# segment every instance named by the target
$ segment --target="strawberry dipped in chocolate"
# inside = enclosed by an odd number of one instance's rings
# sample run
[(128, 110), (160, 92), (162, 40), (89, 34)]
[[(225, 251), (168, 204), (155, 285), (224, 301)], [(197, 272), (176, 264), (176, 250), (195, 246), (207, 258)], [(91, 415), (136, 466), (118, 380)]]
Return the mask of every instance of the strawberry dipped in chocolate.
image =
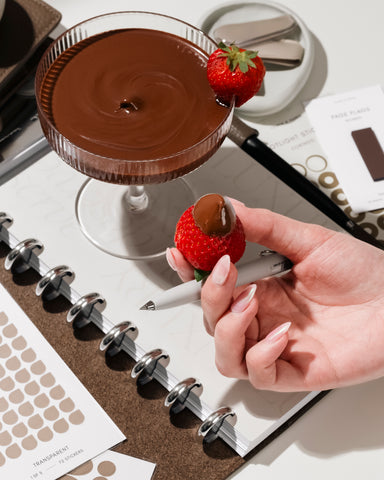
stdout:
[(228, 198), (217, 194), (209, 194), (202, 197), (184, 212), (177, 223), (174, 241), (176, 246), (186, 259), (195, 269), (195, 277), (199, 280), (203, 278), (210, 272), (221, 257), (227, 253), (230, 257), (232, 263), (236, 263), (243, 255), (245, 248), (245, 237), (242, 224)]
[(240, 48), (235, 45), (228, 46), (221, 42), (218, 49), (213, 52), (210, 56), (207, 65), (207, 74), (208, 80), (218, 99), (218, 101), (229, 106), (234, 99), (235, 107), (240, 107), (258, 92), (262, 84), (266, 70), (262, 60), (257, 52)]

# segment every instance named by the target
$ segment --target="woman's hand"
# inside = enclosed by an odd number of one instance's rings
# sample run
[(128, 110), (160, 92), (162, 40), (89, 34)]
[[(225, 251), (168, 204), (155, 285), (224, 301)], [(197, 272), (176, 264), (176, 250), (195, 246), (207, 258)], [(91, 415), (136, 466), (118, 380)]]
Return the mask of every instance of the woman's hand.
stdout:
[[(302, 223), (266, 210), (248, 208), (234, 201), (236, 212), (243, 224), (247, 240), (258, 244), (287, 256), (295, 265), (286, 275), (261, 280), (254, 284), (235, 288), (237, 270), (226, 255), (220, 259), (202, 289), (202, 305), (206, 329), (215, 339), (217, 369), (224, 375), (249, 380), (256, 388), (280, 391), (321, 390), (362, 382), (384, 375), (384, 252), (343, 233), (337, 233), (319, 226)], [(192, 268), (175, 248), (167, 252), (168, 261), (185, 282), (193, 277)]]

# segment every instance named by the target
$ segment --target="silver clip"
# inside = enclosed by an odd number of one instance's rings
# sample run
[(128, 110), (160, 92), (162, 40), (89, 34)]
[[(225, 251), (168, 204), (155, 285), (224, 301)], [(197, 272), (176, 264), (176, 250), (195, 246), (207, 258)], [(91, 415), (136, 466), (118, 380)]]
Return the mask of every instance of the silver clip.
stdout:
[(152, 380), (154, 372), (158, 364), (162, 365), (165, 369), (168, 365), (170, 360), (168, 354), (161, 349), (155, 349), (143, 355), (143, 356), (134, 366), (131, 372), (131, 378), (137, 378), (137, 383), (142, 386)]
[(192, 377), (190, 377), (178, 383), (168, 394), (166, 398), (164, 403), (165, 407), (170, 407), (170, 414), (175, 414), (181, 412), (185, 408), (185, 404), (192, 390), (196, 396), (200, 396), (203, 390), (203, 386), (199, 381)]
[(91, 321), (91, 315), (95, 307), (100, 313), (105, 309), (106, 303), (105, 299), (97, 293), (90, 293), (80, 298), (70, 309), (67, 314), (67, 322), (72, 323), (74, 328), (81, 328), (90, 323)]
[(3, 227), (7, 228), (12, 225), (13, 221), (13, 218), (4, 212), (0, 212), (0, 228)]
[(228, 407), (221, 407), (215, 411), (210, 414), (207, 418), (201, 425), (198, 431), (198, 436), (203, 437), (203, 442), (210, 443), (216, 439), (222, 426), (224, 421), (227, 421), (230, 425), (234, 426), (237, 419), (236, 415), (234, 411)]
[(13, 273), (22, 273), (30, 268), (29, 262), (33, 253), (37, 256), (43, 252), (44, 248), (43, 244), (39, 241), (35, 239), (26, 239), (18, 244), (10, 251), (5, 259), (5, 270), (12, 270)]
[(105, 352), (107, 355), (112, 356), (116, 355), (121, 349), (123, 341), (125, 336), (128, 336), (133, 342), (137, 337), (138, 333), (138, 329), (134, 324), (129, 321), (124, 321), (112, 327), (112, 328), (102, 339), (99, 347), (100, 351)]
[(74, 280), (75, 276), (74, 272), (68, 267), (64, 265), (62, 265), (53, 268), (47, 272), (45, 276), (41, 278), (36, 287), (36, 296), (41, 296), (42, 295), (45, 300), (52, 300), (57, 297), (60, 293), (60, 288), (62, 284), (64, 277), (66, 277), (66, 283), (69, 284)]

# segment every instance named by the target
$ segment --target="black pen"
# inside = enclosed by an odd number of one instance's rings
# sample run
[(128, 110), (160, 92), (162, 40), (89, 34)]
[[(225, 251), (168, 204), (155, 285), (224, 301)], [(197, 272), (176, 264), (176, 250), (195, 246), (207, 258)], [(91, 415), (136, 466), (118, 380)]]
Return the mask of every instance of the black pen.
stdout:
[(258, 138), (258, 131), (247, 125), (238, 118), (234, 116), (228, 137), (244, 151), (278, 178), (281, 180), (347, 232), (356, 238), (372, 245), (380, 249), (384, 249), (384, 244), (371, 235), (347, 216), (344, 211), (337, 206), (333, 201), (309, 180), (301, 174), (293, 167), (279, 156)]

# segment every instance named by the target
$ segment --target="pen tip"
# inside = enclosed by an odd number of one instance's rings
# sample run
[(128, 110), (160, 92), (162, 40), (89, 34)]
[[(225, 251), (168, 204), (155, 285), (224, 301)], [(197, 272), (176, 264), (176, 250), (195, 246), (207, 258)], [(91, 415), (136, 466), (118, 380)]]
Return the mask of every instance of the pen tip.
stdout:
[(155, 310), (155, 305), (153, 301), (149, 301), (146, 303), (141, 307), (140, 306), (140, 310)]

